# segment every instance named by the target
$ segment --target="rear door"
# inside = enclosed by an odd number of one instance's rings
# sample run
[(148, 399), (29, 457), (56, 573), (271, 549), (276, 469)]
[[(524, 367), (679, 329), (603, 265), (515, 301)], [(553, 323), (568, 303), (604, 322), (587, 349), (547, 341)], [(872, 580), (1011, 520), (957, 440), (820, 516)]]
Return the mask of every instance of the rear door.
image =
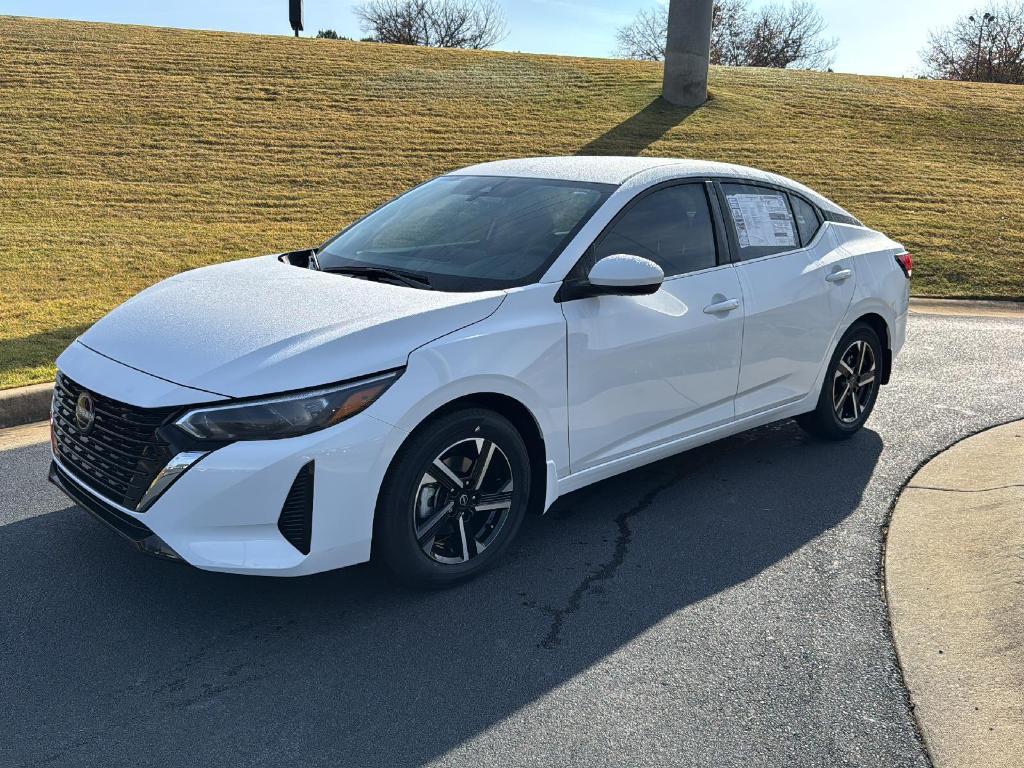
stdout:
[(668, 185), (642, 194), (628, 204), (597, 241), (569, 278), (585, 276), (593, 264), (604, 256), (623, 253), (645, 257), (661, 265), (666, 279), (658, 293), (646, 296), (598, 296), (566, 301), (562, 305), (567, 324), (568, 390), (571, 465), (574, 472), (641, 451), (682, 436), (731, 421), (738, 374), (743, 323), (740, 287), (735, 268), (728, 261), (723, 222), (713, 184), (697, 182)]
[(742, 357), (736, 401), (737, 419), (795, 401), (810, 393), (832, 341), (852, 299), (856, 280), (853, 260), (837, 246), (829, 227), (823, 227), (819, 211), (808, 201), (781, 188), (765, 185), (722, 181), (719, 185), (737, 263), (736, 270), (742, 289), (745, 312)]

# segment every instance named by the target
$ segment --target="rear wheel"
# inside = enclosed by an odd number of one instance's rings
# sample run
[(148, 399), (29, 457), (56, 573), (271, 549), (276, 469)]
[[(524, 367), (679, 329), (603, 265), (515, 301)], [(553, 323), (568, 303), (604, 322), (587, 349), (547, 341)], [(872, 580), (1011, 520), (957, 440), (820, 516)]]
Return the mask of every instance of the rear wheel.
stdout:
[(419, 428), (404, 446), (387, 477), (379, 499), (375, 529), (375, 552), (393, 575), (408, 586), (442, 587), (473, 577), (495, 563), (504, 554), (522, 523), (529, 497), (530, 485), (529, 456), (524, 442), (514, 426), (499, 414), (483, 409), (466, 409), (441, 416)]
[(873, 409), (880, 385), (882, 353), (880, 341), (874, 329), (865, 324), (857, 323), (844, 334), (837, 347), (830, 362), (815, 411), (797, 417), (798, 423), (809, 433), (828, 439), (839, 440), (849, 438), (861, 428)]

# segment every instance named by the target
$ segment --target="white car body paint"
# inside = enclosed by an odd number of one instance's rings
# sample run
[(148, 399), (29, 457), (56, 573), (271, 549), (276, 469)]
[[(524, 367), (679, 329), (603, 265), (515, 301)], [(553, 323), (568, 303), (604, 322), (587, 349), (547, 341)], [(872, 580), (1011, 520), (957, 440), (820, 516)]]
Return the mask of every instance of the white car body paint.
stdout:
[[(744, 302), (742, 367), (736, 399), (736, 416), (743, 417), (775, 405), (796, 401), (807, 394), (852, 299), (856, 278), (853, 260), (836, 242), (829, 225), (824, 225), (809, 247), (736, 264), (735, 269), (740, 280)], [(853, 273), (839, 283), (826, 282), (827, 274), (847, 268)]]
[(58, 357), (58, 365), (62, 371), (74, 371), (74, 378), (83, 386), (95, 392), (103, 392), (106, 396), (119, 401), (149, 408), (187, 405), (202, 402), (221, 402), (228, 399), (220, 394), (177, 384), (129, 366), (98, 353), (76, 340)]
[(658, 292), (648, 296), (601, 296), (563, 303), (568, 335), (570, 440), (573, 472), (648, 449), (662, 442), (731, 422), (740, 361), (743, 326), (742, 311), (705, 314), (703, 307), (740, 295), (740, 285), (733, 265), (724, 265), (666, 280)]
[(410, 349), (486, 317), (501, 303), (503, 293), (447, 293), (374, 283), (283, 265), (276, 256), (265, 256), (201, 268), (169, 278), (130, 299), (87, 330), (78, 341), (100, 354), (167, 380), (231, 397), (247, 397), (279, 391), (283, 382), (290, 389), (302, 389), (403, 365)]
[(664, 280), (664, 272), (658, 265), (644, 258), (625, 254), (606, 257), (596, 264), (587, 275), (591, 285), (614, 289), (643, 287), (644, 286), (654, 287), (662, 284)]
[[(212, 451), (184, 473), (144, 514), (120, 507), (120, 513), (143, 522), (182, 558), (201, 569), (294, 577), (368, 560), (379, 488), (404, 441), (429, 415), (458, 399), (482, 394), (509, 398), (529, 411), (543, 442), (544, 510), (565, 493), (700, 444), (813, 409), (837, 340), (852, 322), (870, 312), (883, 318), (893, 356), (905, 342), (909, 284), (894, 259), (904, 248), (866, 227), (826, 220), (808, 247), (752, 261), (732, 263), (666, 279), (659, 291), (648, 296), (600, 296), (564, 302), (555, 301), (565, 277), (621, 208), (638, 194), (668, 180), (736, 179), (777, 185), (797, 192), (826, 212), (845, 214), (840, 207), (795, 182), (761, 171), (713, 163), (645, 158), (542, 158), (491, 163), (460, 170), (456, 174), (555, 178), (619, 185), (534, 285), (479, 293), (424, 291), (300, 269), (268, 256), (195, 270), (166, 280), (121, 305), (72, 344), (56, 362), (61, 372), (92, 392), (142, 408), (207, 404), (314, 387), (405, 366), (403, 376), (365, 411), (321, 431), (287, 439), (236, 442)], [(303, 554), (283, 538), (276, 525), (283, 501), (300, 467), (316, 462), (310, 554)], [(738, 307), (708, 314), (705, 308), (734, 298)], [(825, 278), (836, 269), (851, 269), (849, 278), (830, 283)]]

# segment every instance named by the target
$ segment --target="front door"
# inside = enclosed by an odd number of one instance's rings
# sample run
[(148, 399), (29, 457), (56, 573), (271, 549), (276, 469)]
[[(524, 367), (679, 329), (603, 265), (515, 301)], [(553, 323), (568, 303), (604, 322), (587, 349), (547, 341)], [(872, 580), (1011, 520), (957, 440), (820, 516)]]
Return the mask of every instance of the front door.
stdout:
[(720, 257), (705, 184), (689, 183), (656, 189), (631, 202), (592, 248), (581, 268), (592, 264), (604, 256), (623, 253), (641, 256), (660, 264), (667, 278), (658, 293), (647, 296), (599, 296), (567, 301), (562, 305), (567, 324), (570, 460), (573, 473), (733, 420), (744, 319), (736, 268)]

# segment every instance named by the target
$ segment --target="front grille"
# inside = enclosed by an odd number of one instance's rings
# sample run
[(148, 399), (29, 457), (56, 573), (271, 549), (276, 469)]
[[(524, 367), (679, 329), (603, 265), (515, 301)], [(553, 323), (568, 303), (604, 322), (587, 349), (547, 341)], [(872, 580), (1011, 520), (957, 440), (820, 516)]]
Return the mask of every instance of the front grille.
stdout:
[(77, 401), (84, 388), (60, 372), (55, 383), (52, 413), (57, 456), (66, 468), (97, 493), (123, 506), (134, 510), (152, 481), (173, 455), (170, 446), (157, 435), (157, 429), (169, 419), (176, 408), (144, 409), (117, 401), (89, 391), (95, 405), (95, 420), (85, 434), (76, 424), (75, 413)]

